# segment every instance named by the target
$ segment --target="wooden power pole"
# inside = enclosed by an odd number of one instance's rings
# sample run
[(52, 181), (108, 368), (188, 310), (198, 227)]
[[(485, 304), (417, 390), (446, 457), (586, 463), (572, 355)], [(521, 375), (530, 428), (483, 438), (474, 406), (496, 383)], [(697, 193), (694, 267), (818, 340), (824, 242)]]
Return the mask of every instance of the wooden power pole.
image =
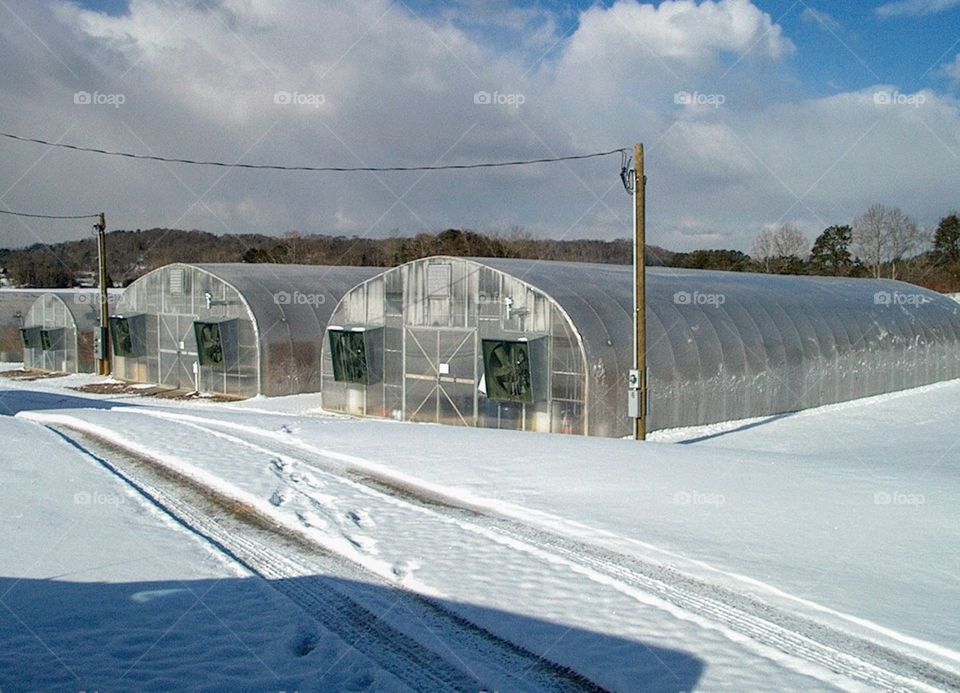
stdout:
[(95, 227), (98, 235), (98, 280), (100, 299), (100, 313), (98, 367), (99, 375), (110, 375), (111, 371), (108, 344), (109, 299), (107, 281), (105, 230), (105, 213), (100, 213), (98, 222)]
[(647, 383), (646, 344), (645, 253), (645, 194), (644, 149), (643, 144), (635, 144), (634, 151), (633, 192), (634, 210), (634, 315), (635, 339), (634, 368), (629, 377), (629, 413), (634, 419), (635, 425), (634, 436), (636, 440), (645, 440), (647, 431), (647, 408), (648, 400)]

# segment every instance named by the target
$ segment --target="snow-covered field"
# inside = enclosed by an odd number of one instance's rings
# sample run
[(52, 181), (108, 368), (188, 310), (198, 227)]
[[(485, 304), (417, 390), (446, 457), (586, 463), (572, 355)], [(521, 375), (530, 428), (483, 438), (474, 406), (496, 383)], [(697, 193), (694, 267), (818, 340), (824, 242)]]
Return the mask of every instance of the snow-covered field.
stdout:
[[(97, 378), (71, 376), (43, 381), (0, 380), (0, 506), (6, 531), (0, 555), (0, 688), (232, 688), (231, 680), (253, 689), (352, 689), (424, 686), (406, 670), (417, 655), (394, 648), (400, 635), (465, 678), (442, 679), (451, 687), (544, 688), (555, 678), (568, 687), (598, 686), (615, 690), (953, 688), (960, 682), (960, 464), (955, 451), (960, 430), (960, 381), (769, 419), (657, 434), (650, 443), (344, 419), (321, 415), (316, 395), (222, 404), (88, 396), (67, 389)], [(207, 488), (298, 543), (275, 554), (247, 529), (205, 520), (161, 475), (151, 479), (145, 461), (176, 476), (177, 484)], [(382, 637), (390, 654), (356, 642), (347, 619), (314, 609), (306, 596), (341, 594), (392, 630)], [(155, 487), (167, 512), (149, 503)], [(136, 492), (107, 467), (140, 485)]]

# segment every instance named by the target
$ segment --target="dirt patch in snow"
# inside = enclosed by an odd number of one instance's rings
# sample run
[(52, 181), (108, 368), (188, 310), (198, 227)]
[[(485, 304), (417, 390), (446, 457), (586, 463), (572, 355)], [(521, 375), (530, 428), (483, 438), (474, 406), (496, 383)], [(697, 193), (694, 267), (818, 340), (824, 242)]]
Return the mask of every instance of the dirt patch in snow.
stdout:
[(25, 381), (31, 381), (64, 377), (69, 374), (61, 372), (52, 372), (30, 369), (19, 369), (15, 370), (8, 370), (0, 371), (0, 377), (16, 380)]
[(171, 400), (198, 400), (216, 402), (228, 402), (239, 401), (244, 399), (220, 394), (206, 394), (183, 390), (157, 385), (147, 385), (136, 383), (112, 382), (102, 382), (71, 388), (79, 392), (104, 395), (132, 395)]

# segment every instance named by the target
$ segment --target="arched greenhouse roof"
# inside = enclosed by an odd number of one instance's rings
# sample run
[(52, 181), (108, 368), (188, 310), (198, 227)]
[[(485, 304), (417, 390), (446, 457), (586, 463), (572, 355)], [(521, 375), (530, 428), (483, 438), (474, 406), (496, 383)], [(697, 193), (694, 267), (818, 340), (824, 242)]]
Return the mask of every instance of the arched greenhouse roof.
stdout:
[[(651, 267), (646, 274), (648, 363), (651, 379), (684, 388), (700, 382), (699, 402), (688, 403), (697, 410), (667, 415), (665, 401), (651, 406), (656, 427), (709, 422), (786, 411), (911, 387), (960, 376), (960, 305), (941, 294), (899, 281), (776, 275)], [(564, 310), (581, 336), (589, 364), (617, 376), (608, 380), (610, 387), (620, 388), (633, 361), (633, 272), (631, 266), (472, 257), (473, 262), (507, 273), (544, 292)], [(715, 395), (724, 402), (712, 410), (709, 398)], [(741, 388), (736, 396), (729, 395), (729, 388)]]
[(358, 284), (381, 272), (384, 268), (368, 267), (297, 265), (262, 263), (185, 264), (184, 266), (194, 267), (215, 277), (236, 289), (248, 306), (257, 324), (261, 342), (268, 339), (270, 334), (276, 330), (289, 331), (292, 338), (314, 338), (323, 334), (334, 308), (345, 293)]

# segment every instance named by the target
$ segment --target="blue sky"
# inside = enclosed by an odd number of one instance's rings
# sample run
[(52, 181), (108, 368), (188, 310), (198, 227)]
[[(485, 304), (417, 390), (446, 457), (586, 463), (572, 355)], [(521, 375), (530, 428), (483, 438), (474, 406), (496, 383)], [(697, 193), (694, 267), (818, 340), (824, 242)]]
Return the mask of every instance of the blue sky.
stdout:
[[(267, 2), (125, 0), (40, 0), (0, 6), (0, 60), (6, 68), (0, 83), (0, 122), (6, 131), (113, 149), (194, 158), (312, 165), (414, 165), (549, 157), (646, 143), (649, 242), (681, 251), (715, 246), (749, 250), (759, 231), (793, 224), (812, 241), (828, 225), (850, 223), (874, 203), (900, 207), (928, 230), (958, 206), (960, 150), (960, 0), (893, 0), (893, 4), (799, 0), (724, 0), (653, 5), (628, 0), (601, 4), (516, 0), (274, 0)], [(3, 143), (0, 206), (30, 210), (107, 209), (118, 228), (182, 227), (224, 232), (317, 233), (382, 236), (456, 227), (498, 232), (520, 227), (537, 236), (611, 238), (629, 235), (632, 209), (619, 181), (619, 159), (461, 175), (322, 176), (273, 175), (156, 165)], [(16, 246), (69, 233), (0, 221), (0, 229)]]
[[(790, 63), (799, 81), (797, 89), (805, 95), (822, 95), (884, 83), (891, 84), (910, 92), (925, 88), (949, 88), (950, 81), (943, 69), (944, 64), (951, 61), (960, 48), (960, 0), (915, 0), (916, 12), (882, 17), (877, 10), (886, 3), (855, 1), (847, 2), (805, 2), (798, 0), (757, 0), (755, 4), (783, 27), (787, 35), (798, 47)], [(610, 6), (611, 2), (571, 2), (518, 0), (509, 4), (516, 7), (541, 10), (554, 14), (561, 27), (573, 30), (580, 12), (595, 4)], [(129, 0), (81, 0), (80, 4), (87, 8), (116, 15), (125, 12)], [(430, 0), (408, 0), (405, 4), (413, 10), (427, 15), (440, 13), (459, 3), (437, 2)], [(811, 11), (825, 14), (823, 23), (814, 19)]]
[[(798, 48), (792, 61), (803, 93), (823, 95), (838, 91), (855, 89), (880, 83), (892, 84), (908, 91), (934, 87), (944, 89), (950, 81), (942, 69), (943, 64), (952, 60), (960, 46), (960, 0), (917, 0), (917, 5), (947, 6), (939, 11), (883, 17), (877, 11), (884, 3), (855, 1), (814, 3), (795, 0), (757, 0), (754, 4), (769, 14), (775, 22), (781, 25)], [(553, 13), (562, 27), (573, 29), (581, 11), (595, 4), (610, 6), (610, 2), (519, 1), (505, 4)], [(128, 0), (80, 0), (84, 7), (112, 14), (122, 14), (127, 8)], [(436, 15), (458, 3), (410, 0), (405, 4), (415, 11)], [(804, 10), (826, 13), (826, 27)]]

